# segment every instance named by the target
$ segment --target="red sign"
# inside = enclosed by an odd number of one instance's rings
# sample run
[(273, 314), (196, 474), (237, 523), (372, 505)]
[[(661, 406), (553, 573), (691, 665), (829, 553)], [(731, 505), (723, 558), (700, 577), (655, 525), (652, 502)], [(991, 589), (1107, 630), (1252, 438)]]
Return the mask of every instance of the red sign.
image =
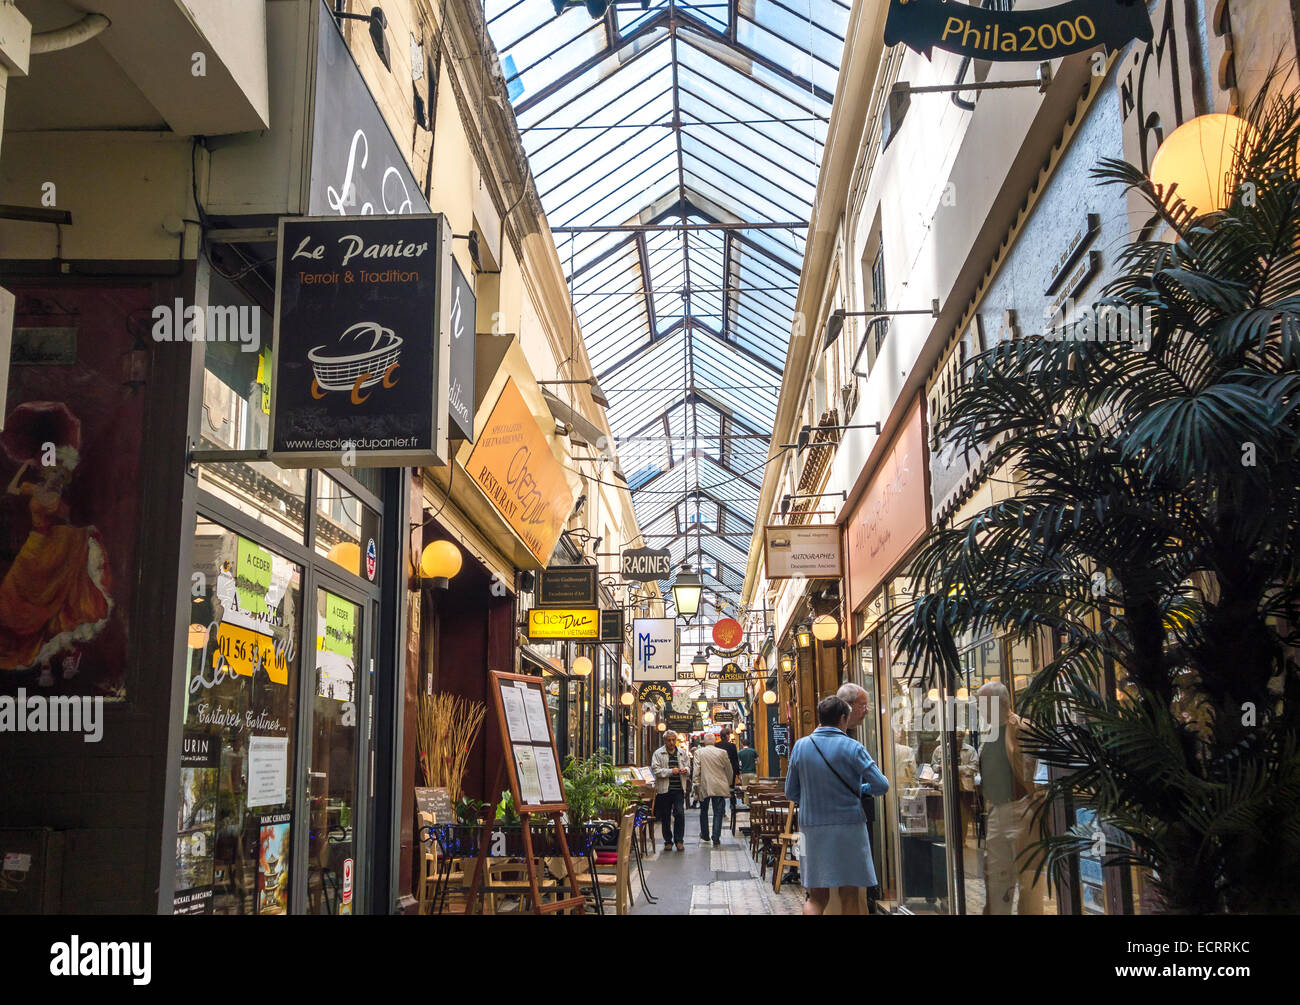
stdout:
[(712, 634), (715, 644), (726, 650), (731, 650), (740, 645), (743, 637), (743, 631), (741, 626), (735, 619), (729, 618), (720, 619), (714, 626)]
[(344, 861), (343, 867), (342, 904), (351, 904), (353, 887), (353, 860), (349, 858)]

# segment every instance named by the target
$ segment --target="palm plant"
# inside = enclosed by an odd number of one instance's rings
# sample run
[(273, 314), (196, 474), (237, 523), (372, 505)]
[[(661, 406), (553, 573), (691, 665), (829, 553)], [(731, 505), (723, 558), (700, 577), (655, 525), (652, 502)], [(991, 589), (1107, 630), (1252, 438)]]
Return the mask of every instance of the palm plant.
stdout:
[(895, 641), (918, 676), (954, 678), (958, 665), (954, 635), (995, 629), (1020, 639), (1051, 636), (1055, 653), (1019, 696), (1025, 751), (1058, 768), (1035, 812), (1038, 839), (1025, 853), (1042, 873), (1093, 847), (1093, 834), (1048, 832), (1047, 809), (1053, 801), (1093, 810), (1108, 836), (1106, 862), (1148, 868), (1162, 909), (1173, 912), (1296, 911), (1300, 906), (1300, 673), (1293, 656), (1300, 622), (1300, 281), (1300, 101), (1270, 84), (1245, 115), (1251, 127), (1233, 156), (1228, 179), (1231, 205), (1197, 216), (1124, 161), (1105, 159), (1093, 170), (1096, 179), (1141, 193), (1163, 223), (1163, 240), (1137, 240), (1125, 247), (1101, 305), (1150, 309), (1150, 348), (1128, 341), (1051, 341), (1038, 336), (1001, 343), (974, 357), (939, 432), (960, 450), (983, 452), (987, 471), (1015, 466), (1017, 491), (959, 526), (932, 531), (911, 568), (915, 602), (899, 611)]

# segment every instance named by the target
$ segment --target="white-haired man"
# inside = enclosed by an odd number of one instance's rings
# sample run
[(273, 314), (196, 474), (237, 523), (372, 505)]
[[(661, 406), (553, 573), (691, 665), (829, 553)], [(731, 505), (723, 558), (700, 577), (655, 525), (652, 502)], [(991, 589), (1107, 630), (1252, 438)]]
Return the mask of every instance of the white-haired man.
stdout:
[(854, 729), (863, 722), (870, 710), (870, 697), (867, 691), (855, 683), (845, 683), (837, 690), (837, 696), (850, 706), (850, 713), (846, 726), (846, 731)]

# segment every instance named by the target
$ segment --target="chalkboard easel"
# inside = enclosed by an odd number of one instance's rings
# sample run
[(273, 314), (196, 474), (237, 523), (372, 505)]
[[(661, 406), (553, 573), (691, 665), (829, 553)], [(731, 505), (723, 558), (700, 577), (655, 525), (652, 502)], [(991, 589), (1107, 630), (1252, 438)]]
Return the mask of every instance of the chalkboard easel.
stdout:
[[(554, 738), (542, 678), (490, 670), (489, 686), (505, 755), (489, 793), (500, 790), (502, 772), (507, 772), (512, 798), (520, 816), (525, 859), (534, 913), (544, 914), (570, 910), (584, 914), (585, 900), (581, 893), (570, 852), (562, 816), (567, 810)], [(530, 828), (533, 815), (550, 817), (566, 866), (572, 897), (542, 904)], [(479, 846), (465, 910), (466, 915), (472, 913), (482, 883), (493, 822), (493, 812), (490, 806), (484, 809)]]

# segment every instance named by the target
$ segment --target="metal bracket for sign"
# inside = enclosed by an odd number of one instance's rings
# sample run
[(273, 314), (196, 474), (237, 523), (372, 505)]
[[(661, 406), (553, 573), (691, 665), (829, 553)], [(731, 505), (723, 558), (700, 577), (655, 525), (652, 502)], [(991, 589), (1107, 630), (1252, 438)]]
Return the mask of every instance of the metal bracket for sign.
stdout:
[(241, 450), (195, 447), (195, 441), (191, 440), (187, 458), (187, 474), (197, 478), (198, 466), (202, 464), (263, 461), (274, 463), (266, 450)]
[(930, 85), (914, 86), (904, 81), (896, 82), (891, 89), (891, 101), (896, 96), (927, 93), (950, 93), (1031, 87), (1036, 87), (1040, 93), (1046, 93), (1052, 81), (1052, 69), (1049, 61), (1039, 63), (1037, 77), (1028, 79), (947, 85)]

